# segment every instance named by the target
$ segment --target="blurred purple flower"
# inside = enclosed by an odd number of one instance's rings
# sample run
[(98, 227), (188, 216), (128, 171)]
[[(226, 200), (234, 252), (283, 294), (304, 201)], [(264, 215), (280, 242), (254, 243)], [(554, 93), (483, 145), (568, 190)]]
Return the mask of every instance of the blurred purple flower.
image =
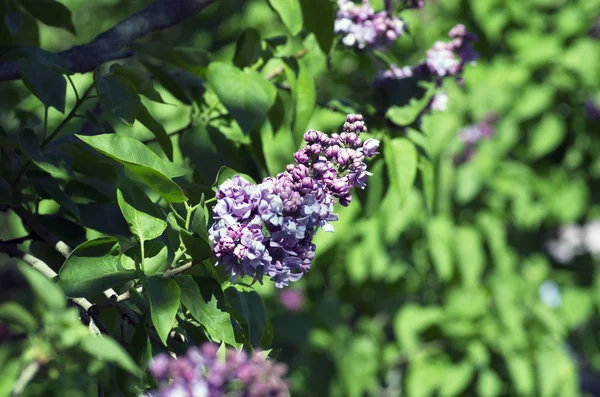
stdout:
[(588, 118), (592, 120), (600, 120), (600, 107), (597, 103), (593, 98), (588, 98), (585, 103), (585, 107), (586, 113)]
[(342, 42), (345, 46), (362, 50), (368, 48), (372, 49), (390, 44), (404, 33), (405, 29), (405, 23), (400, 19), (391, 15), (385, 9), (376, 14), (368, 0), (363, 0), (362, 4), (357, 4), (349, 0), (338, 0), (339, 10), (337, 14), (334, 27), (334, 31), (342, 35)]
[(277, 296), (279, 303), (286, 309), (292, 312), (297, 312), (301, 310), (304, 306), (305, 302), (305, 298), (303, 290), (293, 289), (286, 289), (279, 292)]
[(148, 367), (151, 374), (155, 377), (159, 384), (158, 389), (150, 392), (147, 396), (158, 397), (226, 397), (230, 396), (249, 397), (261, 397), (265, 396), (282, 397), (289, 395), (287, 382), (281, 378), (287, 373), (287, 366), (262, 357), (260, 351), (256, 350), (250, 355), (243, 351), (228, 350), (224, 361), (217, 358), (218, 345), (211, 343), (206, 343), (198, 347), (191, 347), (185, 355), (173, 358), (165, 353), (161, 353), (154, 357)]
[(482, 140), (489, 139), (495, 135), (495, 129), (494, 124), (497, 117), (496, 115), (489, 115), (481, 122), (477, 124), (467, 126), (461, 129), (458, 134), (465, 147), (462, 158), (457, 161), (469, 161), (475, 153), (475, 150)]

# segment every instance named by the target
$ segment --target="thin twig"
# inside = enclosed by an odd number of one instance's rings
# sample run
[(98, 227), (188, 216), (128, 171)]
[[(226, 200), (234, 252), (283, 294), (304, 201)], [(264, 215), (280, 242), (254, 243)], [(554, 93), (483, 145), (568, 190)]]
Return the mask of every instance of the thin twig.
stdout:
[(17, 380), (14, 385), (11, 393), (11, 397), (15, 397), (20, 396), (25, 388), (31, 381), (36, 375), (40, 368), (40, 363), (36, 360), (29, 363), (24, 369)]
[(195, 264), (203, 262), (203, 260), (199, 261), (195, 260), (187, 263), (179, 267), (166, 271), (163, 275), (163, 277), (167, 278), (171, 278), (183, 272), (188, 270), (194, 266)]
[[(156, 31), (171, 27), (180, 23), (185, 19), (195, 14), (214, 2), (216, 0), (159, 0), (127, 18), (101, 34), (87, 44), (75, 46), (70, 49), (57, 54), (68, 62), (71, 71), (78, 73), (85, 73), (95, 70), (98, 65), (108, 61), (125, 58), (133, 55), (131, 51), (127, 51), (126, 47), (136, 40)], [(0, 81), (5, 81), (19, 79), (20, 75), (16, 61), (0, 62)]]
[[(0, 252), (4, 252), (10, 256), (20, 259), (50, 279), (57, 277), (57, 273), (44, 262), (38, 258), (30, 254), (21, 251), (16, 245), (12, 244), (8, 245), (4, 244), (0, 244)], [(101, 324), (100, 320), (95, 316), (93, 316), (90, 309), (94, 306), (89, 300), (83, 298), (70, 298), (73, 302), (79, 306), (87, 313), (88, 313), (90, 318), (89, 327), (92, 333), (99, 335), (102, 333), (97, 324)]]

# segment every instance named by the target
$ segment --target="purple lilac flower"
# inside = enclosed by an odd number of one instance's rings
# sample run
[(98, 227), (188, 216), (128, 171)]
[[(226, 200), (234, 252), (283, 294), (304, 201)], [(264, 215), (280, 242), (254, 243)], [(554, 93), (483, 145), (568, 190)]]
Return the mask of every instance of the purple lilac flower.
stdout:
[(310, 130), (304, 134), (305, 146), (294, 154), (295, 164), (288, 165), (285, 172), (266, 178), (256, 186), (238, 176), (224, 182), (216, 191), (217, 202), (213, 209), (216, 221), (209, 230), (209, 234), (218, 265), (222, 265), (228, 275), (235, 277), (247, 275), (262, 283), (263, 275), (269, 276), (279, 289), (300, 278), (310, 269), (316, 248), (312, 241), (317, 229), (333, 232), (331, 222), (339, 219), (333, 211), (336, 201), (345, 206), (349, 205), (352, 199), (351, 191), (353, 187), (364, 188), (369, 174), (364, 159), (376, 156), (379, 140), (367, 139), (363, 144), (360, 134), (367, 131), (362, 115), (349, 114), (340, 134), (327, 135), (322, 132)]
[(473, 125), (467, 126), (461, 129), (458, 134), (465, 147), (463, 155), (460, 161), (466, 161), (472, 158), (478, 145), (482, 140), (489, 139), (495, 135), (495, 129), (494, 124), (497, 117), (494, 115), (490, 115), (481, 122)]
[(400, 19), (389, 14), (386, 9), (376, 13), (375, 12), (368, 0), (363, 0), (362, 4), (356, 4), (349, 0), (338, 0), (339, 10), (336, 17), (334, 28), (335, 32), (343, 35), (342, 42), (345, 46), (358, 49), (375, 48), (388, 45), (403, 34), (405, 30), (405, 23)]
[(394, 64), (386, 71), (382, 73), (383, 78), (392, 79), (401, 79), (414, 76), (422, 76), (426, 77), (430, 76), (439, 78), (452, 77), (460, 78), (466, 64), (474, 64), (479, 54), (473, 49), (472, 43), (478, 39), (475, 34), (467, 32), (464, 25), (460, 24), (453, 27), (449, 32), (449, 36), (452, 40), (448, 42), (440, 41), (435, 42), (430, 50), (427, 51), (427, 55), (425, 60), (413, 67), (405, 66), (401, 68)]
[(546, 243), (546, 247), (550, 255), (558, 262), (562, 264), (568, 264), (577, 256), (587, 254), (596, 257), (600, 256), (600, 220), (593, 220), (583, 225), (571, 224), (563, 225), (558, 229), (556, 238), (549, 239)]
[(211, 343), (206, 343), (198, 347), (191, 347), (185, 355), (174, 358), (165, 353), (161, 353), (154, 357), (149, 365), (149, 372), (158, 380), (159, 387), (147, 395), (154, 397), (259, 397), (267, 396), (282, 397), (289, 395), (287, 382), (281, 378), (287, 373), (287, 367), (283, 364), (264, 358), (258, 350), (249, 355), (245, 351), (228, 350), (224, 360), (220, 360), (217, 356), (218, 345)]
[(431, 101), (431, 105), (430, 106), (432, 110), (439, 111), (446, 111), (448, 102), (448, 96), (446, 92), (445, 91), (442, 91), (435, 93)]
[(292, 289), (286, 289), (279, 292), (277, 297), (279, 302), (283, 307), (289, 311), (293, 312), (297, 312), (301, 310), (304, 306), (305, 302), (305, 298), (304, 294), (302, 290)]

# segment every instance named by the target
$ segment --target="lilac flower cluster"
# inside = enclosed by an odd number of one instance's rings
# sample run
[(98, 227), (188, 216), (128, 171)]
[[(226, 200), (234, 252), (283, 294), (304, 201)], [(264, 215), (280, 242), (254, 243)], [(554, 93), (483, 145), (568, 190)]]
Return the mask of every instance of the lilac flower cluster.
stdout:
[(343, 35), (342, 42), (345, 46), (358, 49), (375, 48), (388, 45), (403, 34), (405, 30), (405, 23), (400, 19), (389, 14), (386, 9), (376, 13), (375, 12), (368, 0), (363, 0), (362, 4), (356, 4), (349, 0), (338, 0), (339, 10), (336, 17), (334, 28), (335, 32)]
[(463, 161), (471, 159), (475, 152), (475, 149), (482, 140), (492, 138), (495, 134), (495, 129), (494, 124), (496, 120), (496, 115), (492, 115), (485, 118), (482, 122), (462, 128), (458, 133), (465, 147), (463, 155)]
[(318, 131), (307, 131), (304, 136), (306, 146), (293, 155), (297, 163), (288, 165), (286, 171), (274, 177), (268, 177), (255, 186), (238, 175), (218, 186), (216, 195), (217, 203), (213, 208), (216, 221), (209, 230), (209, 236), (213, 244), (213, 251), (220, 265), (224, 266), (226, 273), (234, 277), (248, 275), (261, 282), (265, 274), (281, 288), (298, 279), (310, 269), (316, 246), (312, 242), (314, 234), (320, 228), (326, 231), (334, 231), (329, 222), (337, 220), (337, 215), (333, 211), (336, 200), (346, 207), (352, 199), (350, 191), (353, 187), (364, 188), (369, 174), (364, 158), (374, 156), (380, 142), (374, 139), (368, 139), (363, 143), (359, 135), (367, 130), (362, 115), (347, 115), (341, 134), (328, 135)]
[(413, 67), (405, 66), (401, 68), (394, 64), (390, 68), (382, 73), (383, 79), (401, 79), (415, 76), (424, 77), (434, 77), (443, 78), (452, 76), (457, 78), (460, 82), (462, 72), (466, 64), (474, 64), (479, 54), (473, 49), (472, 43), (478, 39), (475, 34), (467, 32), (464, 25), (458, 24), (449, 31), (449, 36), (452, 40), (448, 42), (440, 41), (435, 42), (431, 49), (427, 51), (426, 60)]
[(147, 396), (156, 397), (260, 397), (266, 396), (279, 397), (289, 396), (288, 386), (282, 378), (288, 370), (285, 365), (262, 357), (260, 352), (256, 350), (250, 355), (243, 351), (228, 350), (224, 362), (217, 357), (218, 345), (211, 343), (206, 343), (198, 347), (191, 347), (184, 356), (173, 358), (164, 352), (155, 356), (149, 365), (149, 371), (157, 380), (159, 384), (158, 389), (151, 392)]
[(587, 254), (597, 257), (600, 256), (600, 220), (594, 220), (583, 225), (569, 224), (559, 228), (556, 238), (549, 239), (546, 243), (546, 247), (550, 255), (558, 262), (564, 264), (568, 264), (577, 256)]

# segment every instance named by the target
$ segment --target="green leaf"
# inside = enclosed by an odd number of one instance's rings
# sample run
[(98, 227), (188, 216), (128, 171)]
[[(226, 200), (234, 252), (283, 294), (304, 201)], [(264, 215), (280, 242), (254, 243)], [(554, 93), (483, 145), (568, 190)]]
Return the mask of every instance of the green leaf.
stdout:
[(184, 104), (191, 105), (192, 101), (189, 93), (186, 88), (182, 86), (179, 82), (166, 71), (161, 67), (153, 64), (147, 61), (141, 60), (141, 62), (144, 66), (163, 87), (176, 98)]
[(176, 315), (180, 305), (180, 299), (181, 291), (175, 280), (161, 277), (151, 277), (146, 280), (147, 288), (149, 292), (151, 312), (151, 319), (162, 342), (166, 346), (169, 333), (174, 323)]
[(187, 198), (179, 186), (174, 182), (170, 178), (184, 174), (186, 171), (174, 164), (165, 162), (147, 147), (142, 143), (132, 138), (111, 134), (100, 134), (102, 135), (90, 136), (75, 135), (80, 139), (101, 153), (110, 157), (122, 164), (130, 171), (163, 197), (167, 202), (185, 202)]
[(24, 16), (21, 12), (15, 11), (9, 12), (4, 16), (4, 21), (7, 28), (11, 36), (15, 36), (23, 24)]
[(552, 113), (547, 113), (534, 129), (531, 134), (529, 146), (529, 157), (534, 159), (542, 157), (550, 153), (560, 145), (566, 134), (565, 126), (560, 117)]
[(555, 88), (550, 85), (528, 85), (523, 93), (518, 98), (512, 107), (515, 115), (519, 120), (528, 119), (536, 116), (548, 108), (554, 99)]
[(312, 116), (316, 106), (317, 95), (316, 84), (307, 64), (301, 60), (298, 63), (298, 74), (296, 83), (295, 98), (294, 136), (296, 137), (296, 141), (298, 142), (302, 141), (304, 133)]
[(418, 163), (418, 154), (414, 144), (407, 139), (403, 138), (385, 138), (385, 144), (383, 152), (389, 175), (390, 184), (397, 192), (402, 203), (405, 200), (412, 188), (416, 176)]
[(6, 302), (0, 306), (0, 322), (7, 324), (12, 324), (20, 326), (24, 331), (28, 332), (32, 332), (36, 329), (38, 325), (36, 320), (32, 314), (25, 308), (16, 302)]
[(459, 227), (454, 233), (454, 244), (456, 251), (457, 261), (463, 282), (467, 287), (473, 287), (478, 285), (485, 266), (485, 258), (483, 250), (482, 241), (481, 237), (477, 230), (471, 227)]
[(305, 28), (309, 31), (315, 34), (318, 43), (325, 54), (328, 54), (334, 39), (334, 27), (335, 15), (334, 6), (332, 1), (314, 0), (300, 0), (304, 24)]
[(226, 166), (222, 166), (219, 170), (216, 177), (215, 181), (212, 186), (213, 190), (215, 190), (225, 181), (232, 178), (237, 175), (241, 177), (252, 184), (256, 185), (256, 181), (246, 174), (241, 173), (234, 170)]
[(153, 81), (149, 77), (147, 73), (135, 69), (129, 66), (116, 64), (111, 66), (110, 71), (115, 74), (124, 77), (134, 85), (136, 92), (155, 102), (166, 104), (165, 103), (159, 92), (155, 89)]
[(129, 352), (134, 361), (140, 365), (141, 369), (145, 370), (152, 357), (152, 348), (148, 334), (147, 327), (149, 313), (147, 310), (142, 317), (139, 324), (137, 325), (131, 338), (131, 342), (128, 349)]
[(266, 327), (267, 318), (266, 313), (266, 308), (260, 295), (255, 290), (239, 290), (235, 287), (230, 287), (225, 290), (225, 293), (234, 310), (245, 319), (248, 325), (248, 339), (252, 346), (259, 346), (263, 337)]
[(201, 294), (197, 284), (191, 276), (180, 275), (175, 278), (181, 290), (181, 302), (198, 322), (200, 322), (210, 336), (212, 340), (221, 341), (233, 346), (239, 345), (236, 341), (230, 315), (229, 313), (222, 311), (217, 308), (217, 299), (213, 298), (208, 302), (205, 301)]
[(12, 198), (13, 196), (12, 187), (4, 177), (0, 176), (0, 203), (3, 204), (11, 204), (13, 199)]
[[(161, 241), (144, 241), (144, 264), (142, 269), (145, 274), (149, 276), (159, 273), (164, 273), (168, 268), (169, 264), (167, 260), (168, 250), (166, 246)], [(136, 268), (136, 263), (141, 264), (141, 254), (140, 245), (138, 244), (126, 250), (122, 257), (122, 263), (125, 268)]]
[(253, 28), (246, 28), (236, 43), (235, 55), (234, 53), (233, 64), (240, 68), (253, 65), (260, 57), (262, 53), (262, 46), (260, 32)]
[(215, 92), (219, 99), (237, 122), (244, 133), (247, 134), (266, 119), (269, 110), (275, 102), (277, 91), (274, 86), (256, 71), (247, 69), (243, 71), (229, 64), (218, 62), (214, 62), (209, 65), (207, 79), (210, 86)]
[(514, 386), (518, 395), (526, 396), (533, 395), (535, 388), (535, 376), (530, 362), (526, 358), (516, 355), (515, 353), (505, 356), (507, 367)]
[(53, 180), (51, 181), (47, 181), (39, 182), (39, 184), (46, 193), (63, 208), (71, 214), (81, 223), (79, 209), (68, 194), (61, 190), (59, 184)]
[(76, 35), (75, 27), (73, 24), (70, 10), (62, 4), (53, 0), (18, 0), (21, 4), (31, 15), (45, 24), (50, 26), (62, 28), (70, 32), (74, 35)]
[(431, 97), (432, 91), (430, 91), (428, 95), (424, 95), (421, 99), (413, 99), (406, 105), (401, 107), (399, 106), (392, 106), (388, 108), (385, 116), (395, 124), (402, 127), (408, 126), (413, 124), (419, 115), (427, 105)]
[(137, 52), (155, 58), (169, 64), (176, 66), (192, 73), (198, 76), (204, 76), (206, 69), (212, 59), (210, 52), (197, 47), (175, 47), (155, 42), (147, 42), (145, 43), (133, 43), (132, 48)]
[(94, 81), (101, 105), (105, 111), (117, 118), (125, 124), (131, 126), (134, 124), (141, 102), (141, 100), (133, 84), (126, 77), (112, 73), (101, 75), (98, 73), (94, 73)]
[(132, 194), (128, 194), (125, 198), (121, 189), (117, 189), (117, 201), (122, 213), (128, 224), (132, 233), (142, 241), (147, 240), (152, 240), (159, 237), (164, 231), (167, 225), (165, 221), (152, 215), (144, 211), (143, 208), (152, 205), (150, 199), (139, 189), (131, 189)]
[(155, 120), (144, 105), (141, 102), (140, 104), (136, 118), (139, 121), (154, 134), (159, 144), (170, 161), (173, 161), (173, 146), (171, 140), (163, 126), (159, 122)]
[(208, 239), (207, 235), (202, 236), (192, 232), (190, 232), (182, 228), (180, 231), (181, 240), (186, 248), (188, 254), (195, 260), (200, 261), (204, 261), (212, 256), (212, 249)]
[(63, 74), (73, 74), (69, 69), (69, 64), (63, 57), (48, 51), (36, 47), (16, 46), (15, 48), (3, 53), (0, 57), (1, 60), (18, 60), (22, 58), (25, 58), (37, 61), (39, 63), (49, 66)]
[(449, 281), (452, 277), (454, 272), (453, 257), (453, 244), (452, 240), (454, 236), (454, 229), (450, 219), (440, 217), (432, 219), (429, 223), (427, 228), (428, 244), (431, 254), (434, 266), (438, 275), (442, 281)]
[(40, 144), (37, 136), (32, 129), (27, 128), (20, 131), (17, 138), (22, 150), (29, 156), (34, 164), (54, 177), (59, 178), (68, 178), (72, 173), (65, 160), (56, 154), (49, 151), (42, 152), (40, 148)]
[(47, 107), (53, 107), (63, 114), (65, 110), (66, 90), (66, 81), (60, 72), (44, 64), (40, 63), (35, 60), (26, 59), (20, 59), (17, 63), (24, 85)]
[(68, 296), (77, 297), (83, 296), (90, 297), (110, 288), (136, 278), (134, 268), (125, 268), (122, 264), (120, 246), (118, 239), (113, 237), (101, 237), (86, 242), (78, 246), (65, 261), (59, 272), (59, 283)]
[(434, 208), (435, 196), (435, 170), (432, 161), (423, 156), (419, 156), (419, 167), (421, 184), (425, 201), (426, 206), (429, 213), (433, 213)]
[(491, 369), (485, 369), (479, 376), (477, 384), (477, 395), (483, 397), (497, 397), (502, 395), (503, 387), (503, 382), (501, 378)]
[(52, 281), (38, 271), (26, 265), (19, 264), (19, 268), (21, 272), (27, 280), (37, 299), (41, 301), (48, 309), (56, 311), (63, 310), (66, 306), (66, 298), (64, 295), (62, 290)]
[(117, 342), (107, 335), (102, 336), (91, 336), (83, 339), (80, 344), (81, 348), (86, 352), (97, 359), (115, 364), (132, 374), (136, 376), (140, 375), (141, 370), (128, 353)]
[(393, 324), (397, 342), (404, 351), (413, 351), (418, 348), (420, 341), (420, 333), (426, 330), (427, 328), (436, 324), (443, 318), (443, 313), (440, 308), (433, 306), (421, 306), (411, 303), (403, 306), (396, 314)]
[(270, 5), (279, 15), (284, 24), (292, 35), (295, 36), (302, 30), (303, 22), (302, 9), (298, 0), (269, 0)]
[(474, 373), (474, 369), (471, 363), (464, 361), (463, 362), (449, 366), (446, 371), (445, 378), (441, 386), (439, 396), (442, 397), (453, 397), (462, 395), (462, 394), (472, 380)]

